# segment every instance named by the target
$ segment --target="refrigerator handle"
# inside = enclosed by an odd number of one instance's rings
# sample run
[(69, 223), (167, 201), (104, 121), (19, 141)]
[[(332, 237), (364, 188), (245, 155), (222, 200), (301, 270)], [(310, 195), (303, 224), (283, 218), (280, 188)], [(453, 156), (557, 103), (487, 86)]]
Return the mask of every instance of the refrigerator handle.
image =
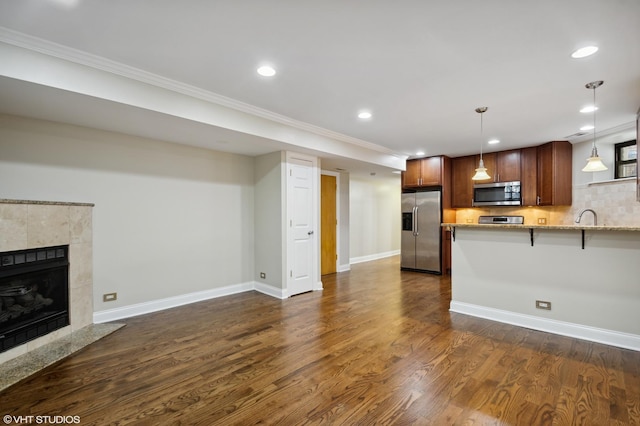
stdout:
[(418, 216), (419, 208), (420, 207), (416, 206), (414, 208), (414, 212), (413, 219), (414, 217), (413, 234), (414, 236), (418, 236), (419, 235), (418, 222)]

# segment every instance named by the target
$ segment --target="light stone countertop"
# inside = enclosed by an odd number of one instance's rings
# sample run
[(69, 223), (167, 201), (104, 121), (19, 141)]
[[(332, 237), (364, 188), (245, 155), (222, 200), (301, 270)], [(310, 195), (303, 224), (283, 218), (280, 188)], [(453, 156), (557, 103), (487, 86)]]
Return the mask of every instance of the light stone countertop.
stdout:
[(577, 224), (575, 225), (537, 225), (531, 224), (489, 224), (467, 223), (444, 223), (440, 226), (450, 228), (478, 228), (501, 229), (529, 229), (552, 230), (576, 230), (580, 231), (584, 230), (595, 231), (640, 231), (640, 227), (634, 226), (610, 226), (606, 225), (598, 226), (589, 225), (585, 226)]
[(4, 199), (0, 199), (0, 204), (21, 204), (44, 205), (50, 205), (73, 206), (84, 206), (93, 207), (96, 205), (92, 203), (69, 202), (55, 201), (42, 201), (26, 200)]

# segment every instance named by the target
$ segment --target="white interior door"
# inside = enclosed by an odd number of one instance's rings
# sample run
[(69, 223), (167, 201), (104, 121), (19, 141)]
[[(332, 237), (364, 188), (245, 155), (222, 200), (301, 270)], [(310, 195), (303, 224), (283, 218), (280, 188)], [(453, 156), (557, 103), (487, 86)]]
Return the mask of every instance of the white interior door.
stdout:
[(289, 257), (288, 262), (290, 269), (288, 283), (288, 295), (294, 295), (313, 290), (315, 277), (316, 253), (317, 240), (314, 209), (316, 205), (314, 201), (316, 196), (314, 175), (315, 171), (313, 161), (299, 158), (290, 158), (288, 162), (289, 171), (288, 176), (289, 226)]

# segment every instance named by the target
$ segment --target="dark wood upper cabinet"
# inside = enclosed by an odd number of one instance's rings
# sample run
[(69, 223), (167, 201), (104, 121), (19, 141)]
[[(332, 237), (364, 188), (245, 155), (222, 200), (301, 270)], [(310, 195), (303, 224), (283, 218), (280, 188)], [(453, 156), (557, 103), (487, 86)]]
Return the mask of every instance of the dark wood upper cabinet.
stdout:
[(452, 166), (451, 177), (452, 182), (451, 201), (451, 207), (456, 208), (465, 208), (472, 207), (473, 195), (473, 184), (472, 177), (478, 164), (478, 160), (479, 156), (472, 155), (470, 156), (458, 157), (451, 159)]
[(450, 159), (444, 156), (436, 156), (419, 159), (407, 160), (406, 165), (406, 170), (402, 175), (402, 184), (403, 188), (415, 188), (437, 186), (443, 186), (445, 179), (446, 167), (445, 163)]
[(416, 187), (420, 185), (421, 171), (421, 160), (406, 160), (406, 170), (402, 174), (402, 187)]
[(483, 160), (488, 174), (493, 178), (482, 182), (487, 183), (492, 181), (495, 182), (502, 182), (519, 181), (521, 178), (521, 149), (515, 149), (513, 150), (509, 150), (483, 154)]
[(497, 177), (496, 181), (500, 182), (521, 181), (521, 149), (514, 149), (497, 153)]
[(542, 206), (550, 206), (571, 205), (572, 201), (572, 145), (567, 141), (553, 141), (537, 147), (537, 205)]
[(443, 178), (442, 174), (443, 170), (443, 159), (442, 155), (437, 157), (430, 157), (422, 159), (421, 164), (421, 186), (438, 186), (443, 184)]

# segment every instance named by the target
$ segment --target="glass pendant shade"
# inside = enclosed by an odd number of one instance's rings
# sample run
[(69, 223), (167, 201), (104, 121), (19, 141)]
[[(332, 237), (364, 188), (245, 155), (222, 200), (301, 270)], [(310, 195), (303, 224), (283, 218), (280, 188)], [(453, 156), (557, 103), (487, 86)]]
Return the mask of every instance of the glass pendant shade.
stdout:
[(484, 162), (481, 158), (479, 162), (479, 167), (475, 169), (475, 173), (473, 177), (472, 176), (472, 180), (483, 180), (490, 179), (490, 175), (488, 175), (487, 170), (484, 166)]
[(581, 170), (584, 172), (591, 172), (604, 171), (609, 169), (604, 165), (601, 159), (598, 155), (596, 146), (593, 146), (591, 157), (588, 158), (586, 166)]

